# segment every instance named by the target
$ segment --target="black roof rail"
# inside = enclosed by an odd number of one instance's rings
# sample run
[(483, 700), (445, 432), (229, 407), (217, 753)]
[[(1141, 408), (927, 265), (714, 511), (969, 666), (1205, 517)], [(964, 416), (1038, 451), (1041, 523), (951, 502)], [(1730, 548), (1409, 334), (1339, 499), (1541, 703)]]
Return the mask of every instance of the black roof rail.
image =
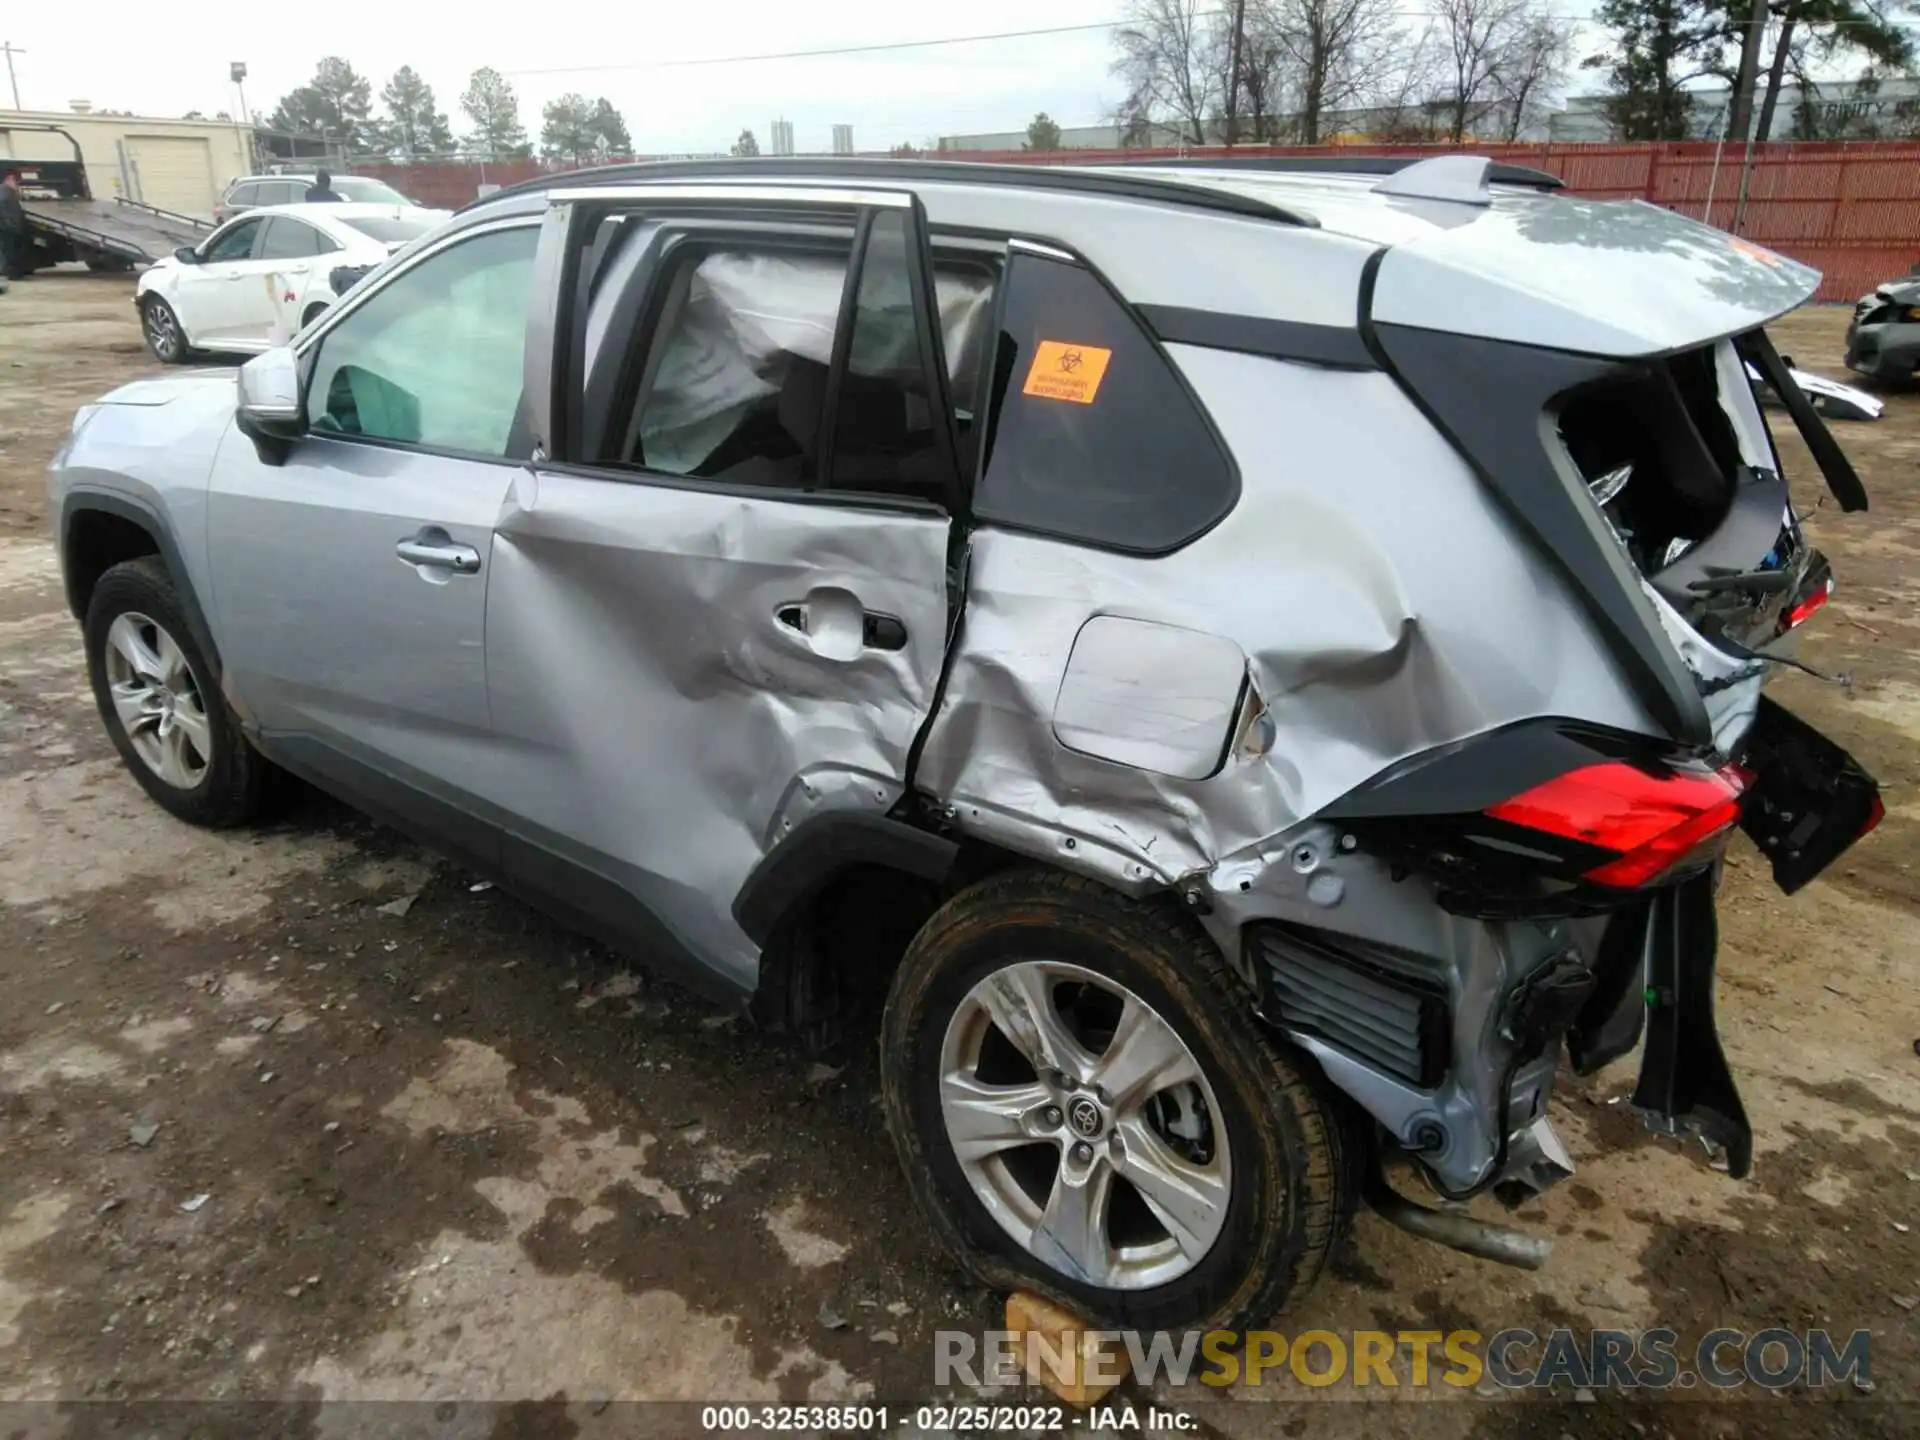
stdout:
[[(1140, 164), (1159, 169), (1238, 170), (1278, 173), (1374, 176), (1388, 176), (1438, 155), (1473, 154), (1469, 151), (1440, 146), (1420, 153), (1388, 156), (1236, 156), (1212, 158), (1196, 157), (1134, 162), (1105, 160), (1094, 162), (1104, 168)], [(1564, 180), (1550, 172), (1496, 161), (1489, 164), (1488, 182), (1549, 190), (1564, 189)]]
[(852, 157), (801, 156), (641, 162), (554, 173), (506, 187), (465, 207), (469, 208), (501, 198), (570, 185), (715, 178), (820, 179), (856, 183), (916, 182), (986, 185), (1056, 191), (1169, 204), (1317, 228), (1318, 220), (1260, 199), (1143, 173), (1127, 174), (1124, 167), (1068, 168), (1062, 166)]

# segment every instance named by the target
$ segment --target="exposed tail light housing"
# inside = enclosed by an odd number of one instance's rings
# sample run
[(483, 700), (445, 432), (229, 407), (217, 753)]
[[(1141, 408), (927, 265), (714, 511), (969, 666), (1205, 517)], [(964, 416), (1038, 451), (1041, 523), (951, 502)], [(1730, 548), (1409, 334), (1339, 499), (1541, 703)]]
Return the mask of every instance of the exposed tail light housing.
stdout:
[(1784, 634), (1800, 625), (1828, 603), (1833, 590), (1834, 582), (1830, 575), (1823, 578), (1815, 587), (1795, 601), (1782, 616), (1778, 633)]
[(1739, 819), (1748, 778), (1737, 767), (1651, 770), (1616, 760), (1587, 765), (1548, 780), (1486, 809), (1489, 817), (1611, 853), (1611, 857), (1586, 870), (1581, 878), (1592, 883), (1622, 889), (1642, 888), (1691, 871), (1716, 858)]

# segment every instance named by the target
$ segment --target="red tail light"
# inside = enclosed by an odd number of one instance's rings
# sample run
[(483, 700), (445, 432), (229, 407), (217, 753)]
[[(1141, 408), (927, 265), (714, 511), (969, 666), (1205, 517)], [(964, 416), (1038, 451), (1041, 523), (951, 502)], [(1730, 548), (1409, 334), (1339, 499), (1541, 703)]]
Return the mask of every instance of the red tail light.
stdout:
[(1488, 809), (1488, 816), (1617, 853), (1585, 874), (1585, 880), (1622, 889), (1649, 885), (1713, 856), (1740, 818), (1745, 779), (1735, 768), (1655, 774), (1615, 760), (1586, 766), (1557, 777)]
[(1785, 614), (1780, 625), (1780, 633), (1785, 633), (1803, 623), (1827, 603), (1833, 590), (1833, 580), (1830, 575), (1814, 590), (1797, 601)]

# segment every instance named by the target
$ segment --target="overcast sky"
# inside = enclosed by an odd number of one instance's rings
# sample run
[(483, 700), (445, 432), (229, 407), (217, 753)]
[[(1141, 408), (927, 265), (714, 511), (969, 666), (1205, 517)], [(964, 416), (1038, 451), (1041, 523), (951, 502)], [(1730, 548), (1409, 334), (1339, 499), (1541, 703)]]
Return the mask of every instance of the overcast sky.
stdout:
[[(405, 0), (302, 12), (298, 23), (279, 5), (248, 4), (160, 10), (149, 0), (90, 0), (86, 5), (9, 5), (0, 24), (0, 37), (27, 51), (14, 62), (24, 107), (65, 110), (71, 100), (159, 116), (235, 109), (228, 62), (248, 63), (247, 105), (263, 117), (286, 91), (308, 79), (321, 54), (341, 53), (378, 90), (397, 67), (409, 63), (426, 77), (459, 134), (467, 127), (457, 101), (473, 68), (488, 64), (506, 73), (519, 93), (523, 120), (537, 141), (541, 103), (570, 90), (608, 97), (626, 117), (636, 148), (644, 152), (723, 151), (748, 126), (768, 151), (773, 118), (791, 119), (800, 150), (826, 150), (833, 123), (851, 123), (857, 148), (875, 149), (943, 134), (1021, 129), (1038, 109), (1066, 127), (1108, 119), (1120, 90), (1110, 75), (1111, 32), (1100, 30), (863, 55), (718, 65), (670, 66), (663, 62), (1016, 31), (1117, 19), (1125, 0), (1079, 10), (1016, 0), (974, 0), (968, 6), (913, 9), (876, 0), (751, 0), (619, 8), (582, 0), (549, 0), (457, 26), (445, 17), (485, 12)], [(1588, 0), (1553, 0), (1555, 11), (1585, 13)]]

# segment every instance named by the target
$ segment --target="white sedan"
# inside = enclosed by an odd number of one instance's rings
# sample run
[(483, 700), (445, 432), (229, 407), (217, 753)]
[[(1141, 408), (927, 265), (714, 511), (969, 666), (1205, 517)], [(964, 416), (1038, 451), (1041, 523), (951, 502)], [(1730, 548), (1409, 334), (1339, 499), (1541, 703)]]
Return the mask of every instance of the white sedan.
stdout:
[(221, 226), (197, 246), (183, 247), (144, 271), (134, 296), (147, 342), (160, 361), (179, 364), (196, 351), (252, 354), (286, 341), (335, 301), (340, 290), (417, 238), (441, 226), (451, 212), (407, 206), (315, 202), (253, 209)]

